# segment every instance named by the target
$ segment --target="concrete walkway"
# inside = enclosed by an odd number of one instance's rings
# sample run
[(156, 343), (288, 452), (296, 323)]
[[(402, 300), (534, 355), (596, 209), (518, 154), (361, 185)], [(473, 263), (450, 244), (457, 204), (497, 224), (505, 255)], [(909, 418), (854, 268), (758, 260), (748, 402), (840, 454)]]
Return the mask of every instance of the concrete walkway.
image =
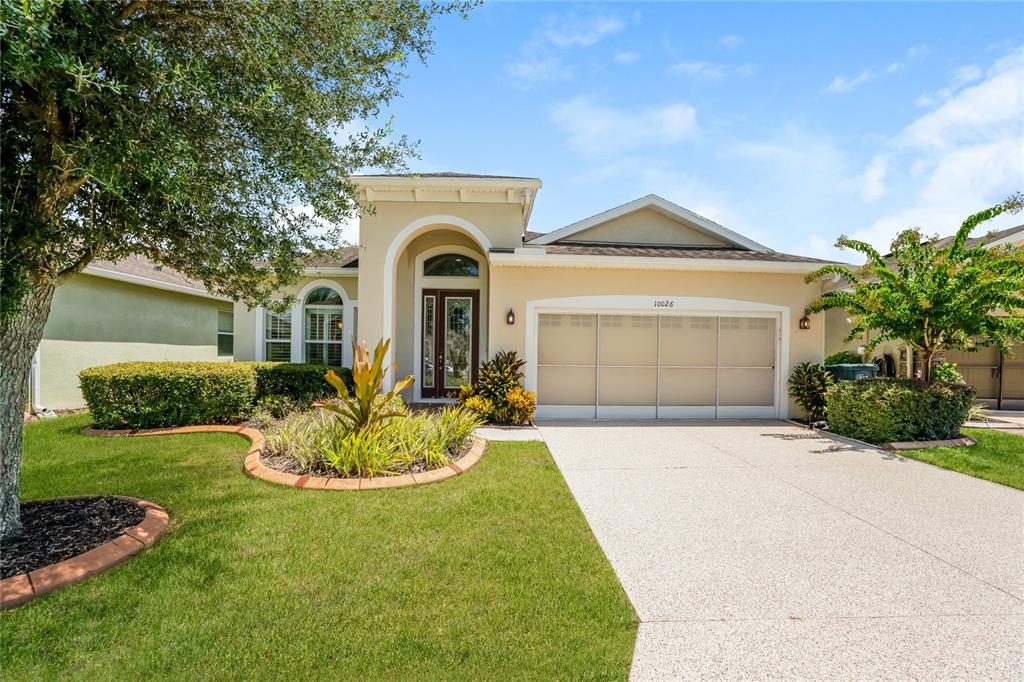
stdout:
[(548, 423), (541, 424), (542, 434), (634, 606), (641, 621), (631, 675), (634, 680), (719, 679), (933, 679), (1024, 680), (1024, 492), (881, 452), (836, 442), (783, 422), (693, 423)]

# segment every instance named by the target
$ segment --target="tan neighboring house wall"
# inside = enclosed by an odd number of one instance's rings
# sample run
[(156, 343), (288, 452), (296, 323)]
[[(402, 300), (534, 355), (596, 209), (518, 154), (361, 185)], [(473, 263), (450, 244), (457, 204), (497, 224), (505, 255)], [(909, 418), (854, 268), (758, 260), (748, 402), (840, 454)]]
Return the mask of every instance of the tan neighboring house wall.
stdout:
[(77, 374), (85, 368), (118, 362), (144, 360), (210, 361), (229, 358), (218, 358), (218, 311), (231, 311), (231, 303), (201, 291), (167, 281), (151, 280), (115, 270), (92, 268), (61, 285), (55, 293), (48, 320), (33, 364), (29, 399), (33, 409), (70, 409), (84, 407)]

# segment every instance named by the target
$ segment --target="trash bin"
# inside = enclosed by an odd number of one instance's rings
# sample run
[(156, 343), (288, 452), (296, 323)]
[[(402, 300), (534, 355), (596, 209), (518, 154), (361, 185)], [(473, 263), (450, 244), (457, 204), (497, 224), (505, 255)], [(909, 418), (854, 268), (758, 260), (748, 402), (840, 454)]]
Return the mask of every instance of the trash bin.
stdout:
[(875, 364), (837, 364), (824, 367), (837, 381), (846, 380), (865, 380), (877, 378), (878, 368)]

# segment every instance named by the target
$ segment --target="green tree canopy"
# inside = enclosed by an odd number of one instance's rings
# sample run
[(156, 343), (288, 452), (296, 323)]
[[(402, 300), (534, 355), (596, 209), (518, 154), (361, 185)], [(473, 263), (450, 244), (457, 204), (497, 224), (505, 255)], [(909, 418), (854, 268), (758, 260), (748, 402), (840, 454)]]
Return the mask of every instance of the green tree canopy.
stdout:
[(142, 253), (248, 305), (265, 301), (273, 291), (301, 275), (301, 255), (339, 245), (338, 224), (356, 210), (350, 174), (364, 167), (399, 169), (414, 149), (404, 138), (392, 138), (388, 126), (365, 128), (396, 95), (409, 58), (424, 58), (432, 47), (432, 20), (440, 14), (468, 11), (468, 4), (381, 0), (223, 2), (219, 0), (2, 0), (0, 62), (3, 78), (0, 98), (2, 259), (0, 271), (3, 368), (0, 372), (3, 484), (0, 493), (0, 537), (17, 524), (17, 479), (24, 384), (32, 354), (39, 342), (54, 288), (95, 259), (115, 259)]
[(925, 361), (925, 379), (930, 380), (932, 357), (941, 350), (951, 348), (968, 350), (994, 345), (1005, 351), (1024, 337), (1024, 249), (1011, 244), (987, 248), (983, 239), (968, 247), (969, 235), (981, 224), (1005, 212), (1018, 212), (1024, 203), (1019, 193), (998, 205), (968, 217), (948, 244), (923, 237), (920, 230), (907, 230), (895, 237), (890, 255), (883, 255), (867, 243), (843, 237), (836, 242), (838, 247), (852, 249), (866, 256), (867, 262), (859, 269), (841, 265), (827, 265), (808, 275), (807, 282), (837, 277), (845, 281), (843, 285), (822, 294), (807, 307), (806, 313), (815, 313), (838, 308), (851, 313), (852, 327), (846, 341), (857, 339), (870, 332), (866, 348), (869, 352), (883, 342), (898, 340), (921, 352)]

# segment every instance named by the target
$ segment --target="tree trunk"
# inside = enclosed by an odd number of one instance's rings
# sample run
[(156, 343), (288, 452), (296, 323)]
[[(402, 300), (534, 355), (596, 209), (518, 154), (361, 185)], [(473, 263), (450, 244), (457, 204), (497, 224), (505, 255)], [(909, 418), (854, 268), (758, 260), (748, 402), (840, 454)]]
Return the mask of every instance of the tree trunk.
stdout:
[(937, 351), (933, 349), (927, 349), (922, 352), (923, 358), (922, 378), (925, 383), (931, 383), (933, 370), (932, 361)]
[(34, 353), (38, 347), (49, 312), (55, 287), (48, 282), (34, 284), (19, 311), (10, 319), (4, 321), (0, 330), (0, 355), (3, 359), (0, 365), (0, 471), (0, 539), (16, 534), (21, 531), (19, 493), (23, 422), (27, 383)]

